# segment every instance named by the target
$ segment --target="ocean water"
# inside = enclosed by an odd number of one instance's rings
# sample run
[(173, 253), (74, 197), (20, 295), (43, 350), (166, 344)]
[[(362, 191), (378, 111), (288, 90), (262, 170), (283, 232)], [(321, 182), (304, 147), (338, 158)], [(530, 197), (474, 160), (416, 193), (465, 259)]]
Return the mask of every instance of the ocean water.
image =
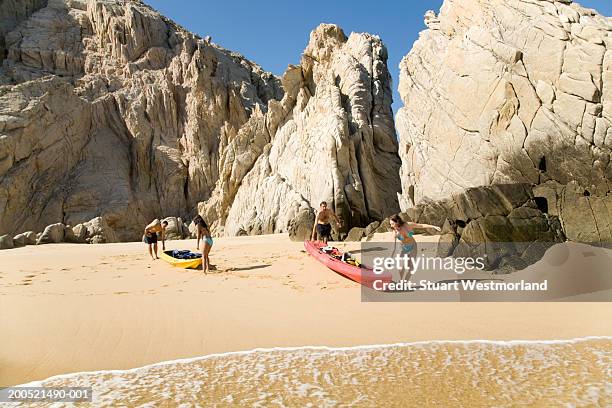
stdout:
[[(166, 362), (129, 370), (69, 374), (27, 384), (31, 386), (93, 386), (94, 401), (92, 405), (82, 404), (76, 406), (178, 407), (239, 406), (266, 407), (336, 407), (343, 406), (366, 407), (380, 406), (391, 407), (419, 406), (454, 407), (524, 407), (612, 407), (612, 338), (585, 338), (565, 341), (517, 342), (470, 341), (460, 342), (427, 342), (347, 348), (310, 347), (248, 351)], [(64, 405), (39, 403), (26, 405), (59, 407)]]

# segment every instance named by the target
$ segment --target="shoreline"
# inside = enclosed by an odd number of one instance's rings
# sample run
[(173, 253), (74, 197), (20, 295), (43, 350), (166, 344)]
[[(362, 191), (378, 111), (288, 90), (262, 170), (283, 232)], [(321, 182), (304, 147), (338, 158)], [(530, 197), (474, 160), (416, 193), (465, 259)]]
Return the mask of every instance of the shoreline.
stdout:
[(81, 371), (55, 375), (47, 378), (14, 385), (14, 387), (39, 387), (46, 382), (58, 380), (65, 380), (82, 375), (119, 374), (135, 373), (152, 368), (180, 364), (193, 363), (215, 358), (221, 358), (233, 356), (244, 356), (256, 354), (265, 354), (277, 352), (313, 351), (334, 352), (385, 349), (399, 347), (438, 345), (461, 345), (480, 344), (512, 347), (519, 345), (553, 345), (576, 344), (592, 341), (612, 341), (612, 336), (588, 336), (568, 339), (526, 340), (496, 340), (486, 339), (464, 340), (429, 340), (383, 344), (376, 344), (349, 346), (314, 346), (274, 347), (270, 348), (260, 347), (248, 350), (231, 351), (200, 356), (163, 361), (127, 369), (117, 369), (90, 371)]

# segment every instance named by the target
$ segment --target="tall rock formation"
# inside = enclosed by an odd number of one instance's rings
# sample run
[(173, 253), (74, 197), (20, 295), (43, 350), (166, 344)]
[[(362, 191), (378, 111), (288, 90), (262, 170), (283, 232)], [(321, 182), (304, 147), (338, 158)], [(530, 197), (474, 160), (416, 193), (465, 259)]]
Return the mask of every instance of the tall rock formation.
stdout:
[(587, 242), (612, 243), (612, 20), (568, 0), (446, 0), (439, 15), (429, 11), (424, 22), (430, 27), (423, 32), (410, 53), (402, 60), (399, 90), (405, 105), (396, 116), (400, 139), (402, 193), (399, 201), (403, 209), (432, 200), (440, 200), (471, 187), (499, 184), (525, 183), (531, 185), (542, 212), (559, 217), (568, 239)]
[(218, 176), (218, 147), (236, 134), (255, 109), (266, 109), (268, 100), (282, 98), (279, 80), (242, 57), (195, 37), (138, 1), (49, 0), (47, 5), (25, 17), (16, 12), (15, 27), (4, 36), (7, 52), (1, 71), (0, 106), (0, 231), (13, 233), (28, 229), (41, 230), (45, 225), (60, 222), (74, 225), (102, 215), (120, 239), (137, 239), (148, 220), (168, 214), (190, 216), (198, 202), (210, 196)]
[(119, 240), (139, 239), (142, 229), (151, 219), (169, 215), (187, 218), (194, 215), (198, 203), (204, 203), (209, 222), (227, 233), (286, 231), (312, 216), (312, 200), (329, 199), (345, 217), (349, 226), (380, 218), (397, 208), (396, 193), (399, 189), (397, 148), (390, 107), (391, 97), (385, 49), (376, 37), (354, 34), (348, 40), (337, 26), (325, 26), (316, 31), (301, 66), (289, 68), (282, 81), (244, 58), (189, 33), (138, 0), (29, 0), (21, 2), (4, 1), (0, 6), (0, 46), (3, 58), (0, 78), (0, 234), (42, 229), (57, 222), (74, 225), (101, 216)]
[(284, 96), (281, 102), (271, 100), (267, 114), (257, 112), (240, 131), (237, 139), (222, 151), (220, 177), (212, 199), (200, 206), (207, 218), (219, 220), (215, 225), (231, 236), (241, 232), (251, 234), (289, 231), (298, 238), (302, 238), (309, 228), (298, 232), (303, 225), (311, 225), (314, 214), (311, 209), (318, 207), (320, 201), (328, 201), (347, 226), (364, 226), (374, 219), (380, 220), (399, 209), (395, 194), (400, 188), (398, 171), (400, 164), (391, 107), (390, 76), (386, 67), (387, 53), (379, 38), (368, 34), (352, 34), (347, 38), (337, 25), (321, 24), (312, 34), (299, 66), (290, 66), (282, 78)]

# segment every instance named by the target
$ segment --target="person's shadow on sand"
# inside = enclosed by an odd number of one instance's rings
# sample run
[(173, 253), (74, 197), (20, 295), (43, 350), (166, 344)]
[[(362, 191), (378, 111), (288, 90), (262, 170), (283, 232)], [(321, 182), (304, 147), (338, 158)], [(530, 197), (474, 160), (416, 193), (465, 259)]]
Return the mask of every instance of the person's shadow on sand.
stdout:
[[(228, 272), (245, 271), (265, 268), (271, 266), (271, 264), (264, 264), (256, 265), (245, 267), (232, 267), (225, 269), (218, 269), (216, 265), (210, 263), (209, 268), (209, 273), (219, 273)], [(202, 265), (200, 265), (199, 270), (200, 270), (204, 269)]]
[(258, 265), (255, 265), (247, 267), (231, 268), (232, 271), (243, 271), (259, 269), (265, 268), (271, 266), (271, 264), (262, 264)]

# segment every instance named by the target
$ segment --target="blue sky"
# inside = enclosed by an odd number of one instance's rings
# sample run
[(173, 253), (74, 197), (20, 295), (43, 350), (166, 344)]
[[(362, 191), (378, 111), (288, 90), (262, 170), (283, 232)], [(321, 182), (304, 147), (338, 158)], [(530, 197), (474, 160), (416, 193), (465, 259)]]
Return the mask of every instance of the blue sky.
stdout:
[[(439, 10), (443, 0), (400, 0), (375, 3), (356, 0), (312, 0), (306, 3), (283, 0), (271, 0), (260, 2), (241, 0), (218, 1), (186, 0), (144, 0), (150, 5), (185, 28), (202, 36), (211, 35), (214, 42), (228, 49), (239, 52), (265, 69), (281, 76), (289, 64), (299, 63), (301, 53), (308, 43), (310, 33), (320, 22), (339, 24), (348, 36), (351, 32), (367, 32), (379, 35), (389, 50), (388, 65), (393, 78), (394, 102), (394, 113), (402, 104), (397, 93), (398, 65), (402, 57), (410, 50), (420, 31), (424, 29), (423, 16), (428, 9)], [(606, 16), (612, 16), (612, 0), (581, 0), (582, 6), (594, 8)]]

